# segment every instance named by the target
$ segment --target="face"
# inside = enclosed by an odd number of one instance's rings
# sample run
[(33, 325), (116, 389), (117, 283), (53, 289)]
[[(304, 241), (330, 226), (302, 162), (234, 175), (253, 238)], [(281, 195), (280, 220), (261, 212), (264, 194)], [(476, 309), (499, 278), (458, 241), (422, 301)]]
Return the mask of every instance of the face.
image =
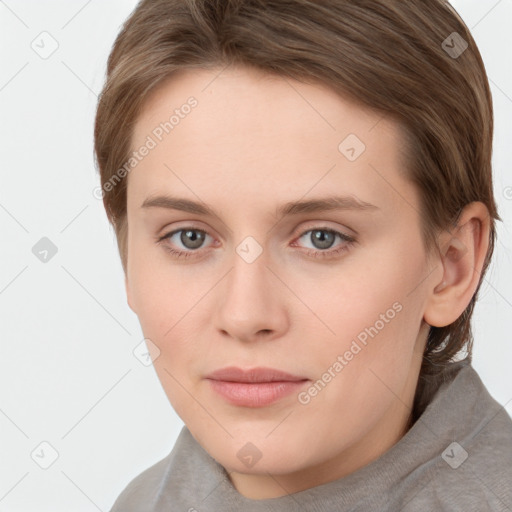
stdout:
[[(404, 178), (399, 127), (391, 120), (348, 101), (322, 85), (307, 84), (242, 68), (222, 70), (185, 70), (168, 80), (152, 94), (137, 122), (132, 139), (132, 149), (149, 148), (128, 176), (128, 258), (126, 282), (129, 305), (138, 316), (145, 337), (150, 339), (156, 372), (174, 409), (203, 448), (226, 468), (235, 487), (248, 498), (274, 497), (337, 479), (369, 463), (398, 441), (407, 428), (428, 327), (423, 320), (430, 270), (421, 239), (418, 191)], [(237, 367), (241, 372), (219, 374), (228, 367)]]

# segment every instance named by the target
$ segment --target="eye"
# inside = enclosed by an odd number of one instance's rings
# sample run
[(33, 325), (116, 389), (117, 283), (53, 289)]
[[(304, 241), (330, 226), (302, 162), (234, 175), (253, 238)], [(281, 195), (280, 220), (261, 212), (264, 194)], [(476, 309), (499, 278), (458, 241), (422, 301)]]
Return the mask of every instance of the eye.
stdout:
[[(305, 253), (309, 256), (316, 258), (332, 258), (336, 257), (351, 247), (356, 242), (355, 238), (338, 231), (324, 227), (317, 227), (303, 232), (296, 240), (304, 239), (312, 244), (313, 248), (306, 248)], [(202, 251), (199, 251), (207, 238), (213, 238), (203, 230), (191, 227), (184, 227), (186, 228), (177, 229), (157, 238), (157, 243), (163, 245), (164, 249), (174, 257), (179, 258), (187, 258), (199, 256)], [(343, 243), (333, 249), (332, 248), (337, 238), (343, 242)], [(291, 245), (296, 247), (296, 241)]]
[[(187, 258), (195, 255), (207, 237), (212, 238), (205, 231), (190, 227), (187, 227), (170, 232), (157, 239), (157, 243), (162, 244), (166, 251), (179, 258)], [(170, 244), (166, 243), (167, 241), (172, 242), (173, 245), (178, 247), (183, 246), (187, 250), (175, 250)]]
[[(307, 230), (301, 234), (297, 240), (305, 239), (306, 242), (310, 242), (313, 246), (313, 249), (309, 249), (305, 251), (307, 254), (316, 258), (330, 258), (335, 257), (347, 250), (356, 242), (355, 238), (338, 231), (324, 227), (315, 227), (317, 228)], [(330, 249), (335, 244), (336, 238), (340, 239), (343, 243), (338, 246), (334, 249)]]

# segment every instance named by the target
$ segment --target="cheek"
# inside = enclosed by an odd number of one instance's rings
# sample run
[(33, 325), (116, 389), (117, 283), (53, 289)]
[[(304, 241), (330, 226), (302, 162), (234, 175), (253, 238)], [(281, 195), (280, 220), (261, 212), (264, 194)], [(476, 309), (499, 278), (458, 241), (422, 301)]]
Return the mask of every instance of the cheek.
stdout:
[(194, 354), (201, 354), (199, 326), (198, 315), (205, 317), (204, 310), (207, 303), (204, 299), (216, 281), (212, 275), (204, 279), (197, 279), (198, 273), (194, 273), (191, 266), (187, 272), (180, 271), (179, 267), (168, 262), (161, 263), (150, 260), (141, 253), (131, 259), (130, 288), (135, 310), (145, 337), (150, 339), (160, 350), (160, 355), (154, 366), (164, 365), (168, 368), (177, 367)]
[(409, 252), (400, 250), (399, 240), (373, 248), (371, 254), (363, 252), (340, 267), (339, 276), (332, 272), (329, 279), (323, 277), (315, 281), (316, 286), (302, 287), (306, 303), (317, 316), (310, 314), (308, 322), (312, 333), (314, 325), (324, 341), (322, 363), (326, 364), (338, 355), (350, 350), (358, 355), (352, 359), (363, 366), (375, 362), (384, 365), (409, 358), (414, 347), (421, 319), (422, 294), (418, 284), (426, 275), (421, 251), (411, 248), (410, 238), (408, 242)]

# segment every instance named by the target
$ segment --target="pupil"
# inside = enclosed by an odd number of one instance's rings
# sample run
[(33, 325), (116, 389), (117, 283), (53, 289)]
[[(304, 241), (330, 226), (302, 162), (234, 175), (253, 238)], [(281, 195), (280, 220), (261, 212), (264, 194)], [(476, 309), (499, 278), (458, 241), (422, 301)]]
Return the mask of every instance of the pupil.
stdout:
[(204, 239), (204, 234), (198, 231), (190, 230), (186, 230), (188, 231), (183, 231), (181, 237), (180, 237), (182, 242), (186, 247), (191, 249), (200, 247)]
[(312, 232), (312, 240), (315, 245), (319, 244), (318, 248), (322, 248), (324, 249), (329, 248), (332, 244), (334, 240), (334, 234), (327, 231), (319, 230)]

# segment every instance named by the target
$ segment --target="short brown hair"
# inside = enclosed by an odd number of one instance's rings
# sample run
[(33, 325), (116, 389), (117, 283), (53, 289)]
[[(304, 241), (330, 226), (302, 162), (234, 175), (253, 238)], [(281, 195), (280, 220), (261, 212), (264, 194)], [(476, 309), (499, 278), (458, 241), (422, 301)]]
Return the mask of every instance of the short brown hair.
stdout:
[[(466, 349), (465, 363), (471, 362), (473, 337), (470, 322), (479, 289), (493, 253), (496, 234), (495, 220), (500, 220), (493, 193), (491, 158), (493, 137), (493, 110), (490, 89), (483, 61), (470, 31), (451, 5), (445, 0), (191, 0), (141, 0), (124, 24), (108, 59), (106, 83), (99, 99), (95, 124), (95, 151), (103, 188), (130, 157), (133, 127), (150, 93), (177, 70), (188, 68), (218, 68), (231, 65), (250, 66), (271, 73), (299, 80), (324, 83), (344, 96), (398, 121), (405, 134), (404, 145), (407, 150), (406, 175), (420, 190), (423, 241), (429, 253), (436, 248), (438, 231), (453, 228), (464, 206), (474, 201), (481, 201), (488, 207), (491, 223), (489, 248), (477, 290), (463, 314), (448, 327), (430, 327), (420, 375), (423, 386), (436, 386), (436, 379), (462, 349)], [(122, 179), (102, 196), (107, 215), (115, 230), (123, 267), (126, 273), (127, 258), (126, 179)]]

